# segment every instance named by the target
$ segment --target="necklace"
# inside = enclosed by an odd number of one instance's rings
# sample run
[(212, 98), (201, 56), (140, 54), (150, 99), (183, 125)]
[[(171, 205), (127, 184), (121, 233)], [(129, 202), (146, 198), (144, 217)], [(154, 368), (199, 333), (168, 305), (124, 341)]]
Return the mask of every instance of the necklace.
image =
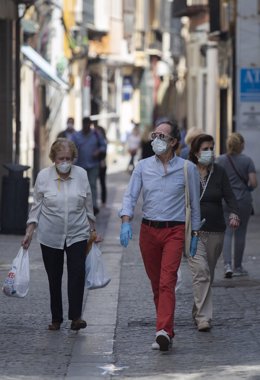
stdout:
[(200, 182), (202, 186), (203, 190), (205, 188), (207, 181), (207, 176), (202, 177), (201, 175), (200, 178)]
[(203, 191), (202, 192), (200, 197), (200, 201), (203, 197), (205, 192), (208, 185), (208, 183), (210, 179), (211, 175), (213, 171), (213, 166), (212, 164), (209, 175), (207, 176), (202, 177), (200, 174), (200, 182), (202, 186)]

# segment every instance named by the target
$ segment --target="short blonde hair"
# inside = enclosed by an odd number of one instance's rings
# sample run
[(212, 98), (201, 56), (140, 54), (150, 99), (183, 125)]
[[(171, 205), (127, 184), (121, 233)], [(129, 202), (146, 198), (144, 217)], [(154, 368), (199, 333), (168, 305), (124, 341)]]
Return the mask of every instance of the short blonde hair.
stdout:
[(191, 127), (187, 132), (185, 138), (185, 144), (189, 146), (190, 146), (195, 137), (196, 137), (204, 132), (203, 131), (201, 128)]
[(75, 145), (71, 140), (64, 138), (59, 138), (55, 141), (54, 141), (52, 145), (50, 150), (49, 157), (53, 163), (55, 161), (57, 153), (61, 151), (63, 148), (67, 148), (68, 147), (71, 153), (72, 157), (72, 161), (73, 161), (78, 157), (78, 153), (77, 149)]
[(227, 139), (226, 145), (227, 149), (227, 153), (230, 154), (240, 154), (242, 151), (244, 147), (243, 144), (244, 144), (244, 140), (243, 136), (239, 133), (233, 132)]

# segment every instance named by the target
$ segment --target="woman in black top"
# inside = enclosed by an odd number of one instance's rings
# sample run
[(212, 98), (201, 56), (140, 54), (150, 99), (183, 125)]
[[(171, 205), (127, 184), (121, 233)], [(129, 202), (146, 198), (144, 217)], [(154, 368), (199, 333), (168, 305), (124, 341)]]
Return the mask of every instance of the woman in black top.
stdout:
[(201, 218), (206, 220), (201, 228), (197, 252), (194, 258), (189, 257), (189, 264), (192, 272), (193, 282), (194, 303), (193, 310), (193, 317), (197, 325), (199, 331), (209, 331), (211, 327), (212, 313), (212, 300), (211, 287), (214, 277), (214, 271), (223, 246), (224, 234), (226, 227), (222, 205), (223, 198), (230, 209), (229, 222), (230, 227), (235, 228), (239, 227), (238, 206), (236, 200), (231, 188), (225, 169), (214, 163), (214, 140), (212, 136), (205, 134), (200, 134), (192, 141), (189, 155), (189, 159), (196, 164), (200, 175), (200, 192)]

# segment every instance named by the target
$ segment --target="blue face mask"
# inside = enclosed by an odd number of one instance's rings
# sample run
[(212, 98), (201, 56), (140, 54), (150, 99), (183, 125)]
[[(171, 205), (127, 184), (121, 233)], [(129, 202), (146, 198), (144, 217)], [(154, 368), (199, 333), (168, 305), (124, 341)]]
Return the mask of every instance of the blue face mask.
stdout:
[(214, 152), (210, 150), (206, 150), (208, 151), (201, 151), (200, 156), (198, 159), (198, 162), (201, 164), (206, 166), (211, 164), (213, 162), (214, 156)]
[(158, 155), (164, 154), (167, 150), (168, 146), (167, 142), (162, 140), (157, 137), (157, 138), (154, 139), (151, 144), (152, 146), (152, 148), (155, 154)]

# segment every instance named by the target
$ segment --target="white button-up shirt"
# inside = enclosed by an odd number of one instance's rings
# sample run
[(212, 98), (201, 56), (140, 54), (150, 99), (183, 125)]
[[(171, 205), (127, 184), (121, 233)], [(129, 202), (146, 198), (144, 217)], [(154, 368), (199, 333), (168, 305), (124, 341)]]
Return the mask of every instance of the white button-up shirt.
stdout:
[(58, 175), (54, 165), (40, 171), (35, 182), (33, 202), (27, 223), (37, 223), (37, 239), (40, 243), (53, 248), (63, 249), (65, 242), (68, 247), (75, 243), (89, 238), (90, 232), (90, 227), (89, 220), (95, 221), (93, 210), (91, 191), (86, 171), (78, 166), (72, 166), (69, 177), (65, 180), (61, 179)]

